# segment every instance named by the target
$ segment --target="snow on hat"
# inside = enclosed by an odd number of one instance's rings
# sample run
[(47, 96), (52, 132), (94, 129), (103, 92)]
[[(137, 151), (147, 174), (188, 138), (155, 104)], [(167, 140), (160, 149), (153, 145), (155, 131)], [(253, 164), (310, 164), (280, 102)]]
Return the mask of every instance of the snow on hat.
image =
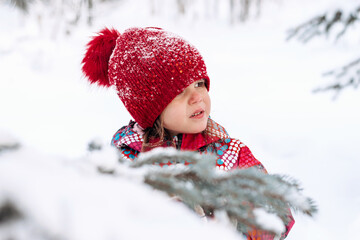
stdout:
[(180, 37), (174, 34), (159, 28), (148, 27), (150, 28), (132, 28), (128, 29), (122, 34), (113, 29), (104, 29), (87, 44), (87, 50), (84, 58), (82, 62), (82, 68), (83, 72), (90, 82), (106, 87), (115, 86), (118, 92), (118, 95), (128, 111), (138, 124), (143, 128), (151, 127), (156, 119), (170, 102), (190, 84), (201, 79), (205, 79), (207, 88), (209, 91), (210, 82), (203, 58), (195, 47)]

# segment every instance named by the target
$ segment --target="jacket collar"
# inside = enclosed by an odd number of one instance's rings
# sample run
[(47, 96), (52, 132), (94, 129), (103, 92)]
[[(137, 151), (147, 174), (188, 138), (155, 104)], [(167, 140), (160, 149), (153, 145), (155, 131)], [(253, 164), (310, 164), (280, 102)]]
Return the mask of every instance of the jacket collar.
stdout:
[[(207, 123), (207, 127), (205, 133), (189, 134), (182, 134), (180, 150), (195, 151), (209, 144), (217, 141), (220, 139), (228, 138), (229, 136), (224, 127), (223, 127), (210, 118), (209, 118)], [(130, 121), (129, 125), (120, 129), (115, 135), (113, 139), (113, 144), (118, 147), (127, 146), (137, 151), (141, 152), (142, 144), (143, 141), (142, 136), (142, 131), (138, 127), (136, 122)]]
[(200, 148), (205, 146), (220, 139), (228, 138), (229, 136), (224, 127), (223, 127), (210, 118), (209, 118), (207, 123), (207, 127), (205, 131), (205, 133), (191, 134), (183, 134), (183, 138), (181, 146), (181, 150), (185, 150), (192, 151), (199, 150)]

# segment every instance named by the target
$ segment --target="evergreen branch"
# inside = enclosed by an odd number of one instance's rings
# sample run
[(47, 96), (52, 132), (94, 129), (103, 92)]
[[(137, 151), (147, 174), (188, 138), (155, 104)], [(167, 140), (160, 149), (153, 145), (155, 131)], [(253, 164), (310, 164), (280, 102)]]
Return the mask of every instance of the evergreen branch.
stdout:
[(8, 200), (2, 200), (4, 201), (0, 202), (0, 226), (9, 222), (10, 221), (18, 219), (22, 217), (22, 215), (18, 208), (14, 205), (12, 201)]
[(350, 14), (343, 27), (343, 30), (337, 34), (336, 38), (336, 42), (337, 41), (344, 35), (347, 30), (349, 26), (353, 25), (356, 21), (357, 20), (358, 20), (357, 16), (353, 13), (351, 14)]
[(169, 164), (169, 163), (173, 164), (182, 163), (191, 159), (191, 162), (196, 162), (200, 159), (199, 158), (198, 156), (193, 157), (193, 153), (185, 151), (179, 152), (177, 151), (173, 148), (156, 148), (152, 150), (153, 151), (142, 153), (140, 156), (137, 160), (131, 164), (131, 167), (136, 168), (142, 167), (146, 165), (163, 164)]
[(317, 35), (325, 34), (327, 37), (334, 28), (335, 25), (339, 24), (343, 26), (342, 30), (336, 35), (336, 41), (340, 39), (345, 33), (348, 30), (349, 26), (354, 25), (359, 19), (358, 15), (360, 11), (360, 7), (358, 7), (352, 12), (350, 12), (346, 17), (342, 10), (336, 10), (333, 14), (327, 13), (322, 14), (315, 17), (294, 28), (287, 31), (288, 35), (286, 39), (287, 41), (293, 38), (297, 37), (297, 40), (301, 42), (306, 43), (310, 40)]
[(3, 144), (5, 145), (1, 144), (0, 147), (0, 153), (5, 151), (8, 150), (18, 150), (16, 149), (20, 148), (20, 144), (16, 143), (14, 144), (9, 144), (7, 145)]
[(12, 136), (2, 132), (0, 134), (2, 139), (0, 141), (0, 153), (6, 151), (11, 151), (19, 149), (21, 146), (21, 144)]
[(341, 21), (342, 17), (342, 12), (338, 10), (330, 21), (327, 22), (325, 28), (325, 33), (328, 35), (330, 31), (330, 30), (336, 23)]
[(336, 93), (335, 98), (339, 93), (340, 91), (346, 88), (351, 87), (355, 88), (355, 89), (359, 86), (360, 82), (360, 69), (359, 71), (360, 63), (360, 58), (359, 58), (355, 60), (338, 69), (332, 70), (323, 74), (324, 77), (330, 76), (334, 77), (334, 83), (328, 85), (323, 87), (319, 87), (313, 90), (314, 93), (327, 91), (331, 90), (336, 91)]
[(145, 153), (138, 161), (132, 164), (132, 167), (141, 167), (147, 165), (154, 165), (156, 162), (161, 163), (173, 162), (171, 163), (192, 162), (191, 166), (183, 166), (181, 167), (154, 169), (147, 172), (144, 178), (145, 183), (172, 196), (178, 196), (189, 208), (194, 209), (194, 206), (201, 206), (207, 212), (225, 212), (230, 220), (238, 222), (238, 230), (244, 233), (254, 228), (266, 231), (272, 234), (280, 234), (280, 232), (274, 232), (274, 229), (268, 229), (260, 224), (254, 213), (254, 209), (262, 209), (266, 212), (280, 218), (284, 225), (288, 224), (289, 207), (295, 210), (311, 216), (316, 213), (317, 209), (313, 201), (309, 198), (304, 197), (301, 192), (298, 182), (291, 180), (285, 176), (265, 174), (254, 168), (246, 169), (242, 170), (238, 169), (227, 172), (219, 171), (214, 168), (216, 157), (209, 155), (202, 155), (191, 152), (180, 152), (173, 149), (161, 149), (154, 152)]
[(29, 5), (34, 1), (32, 0), (10, 0), (9, 2), (15, 7), (19, 9), (25, 13), (28, 13), (29, 7)]
[[(299, 40), (306, 39), (310, 40), (310, 39), (317, 34), (314, 33), (320, 32), (316, 29), (323, 24), (325, 21), (326, 23), (326, 15), (322, 15), (320, 16), (314, 17), (314, 18), (292, 29), (288, 30), (288, 34), (287, 41), (296, 36), (299, 35)], [(312, 33), (308, 33), (311, 31), (312, 31)]]
[[(337, 10), (334, 14), (326, 13), (318, 16), (288, 31), (288, 35), (287, 40), (296, 37), (300, 42), (306, 43), (314, 37), (323, 33), (328, 36), (333, 29), (336, 24), (342, 25), (342, 29), (336, 34), (335, 41), (337, 41), (346, 33), (350, 26), (353, 26), (356, 22), (360, 21), (359, 15), (360, 11), (360, 6), (355, 9), (356, 10), (350, 12), (346, 17), (342, 10)], [(336, 99), (339, 94), (342, 90), (346, 88), (351, 87), (357, 88), (360, 83), (360, 71), (359, 66), (360, 58), (340, 68), (335, 70), (333, 70), (323, 74), (325, 76), (334, 76), (334, 82), (323, 87), (319, 87), (313, 90), (314, 93), (329, 91), (335, 91), (334, 99)]]

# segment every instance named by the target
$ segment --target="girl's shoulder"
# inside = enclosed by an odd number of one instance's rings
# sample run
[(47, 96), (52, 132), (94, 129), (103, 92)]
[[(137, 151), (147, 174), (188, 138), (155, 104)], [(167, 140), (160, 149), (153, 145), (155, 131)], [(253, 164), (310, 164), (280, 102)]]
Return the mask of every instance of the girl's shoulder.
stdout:
[(130, 121), (128, 125), (121, 127), (114, 135), (111, 141), (111, 145), (115, 146), (115, 147), (120, 149), (125, 148), (129, 148), (141, 152), (142, 142), (143, 141), (141, 133), (139, 133), (136, 129), (136, 122), (132, 121)]
[(218, 159), (216, 164), (217, 168), (224, 170), (228, 170), (236, 168), (247, 168), (252, 167), (257, 165), (261, 166), (258, 168), (263, 168), (261, 162), (256, 159), (250, 150), (248, 146), (247, 146), (242, 142), (238, 139), (227, 137), (225, 138), (222, 138), (217, 140), (206, 146), (205, 150), (203, 151), (213, 153), (217, 155)]
[(111, 141), (111, 145), (119, 149), (119, 153), (122, 158), (129, 160), (135, 160), (140, 152), (142, 144), (142, 134), (138, 132), (136, 128), (136, 124), (134, 121), (130, 121), (128, 125), (121, 127), (114, 135)]
[(209, 118), (208, 125), (208, 133), (210, 137), (211, 141), (207, 145), (203, 147), (202, 151), (214, 153), (219, 157), (216, 164), (218, 169), (228, 170), (236, 168), (242, 168), (257, 167), (265, 172), (266, 171), (261, 162), (256, 159), (248, 147), (243, 142), (238, 139), (230, 137), (224, 127), (213, 120)]

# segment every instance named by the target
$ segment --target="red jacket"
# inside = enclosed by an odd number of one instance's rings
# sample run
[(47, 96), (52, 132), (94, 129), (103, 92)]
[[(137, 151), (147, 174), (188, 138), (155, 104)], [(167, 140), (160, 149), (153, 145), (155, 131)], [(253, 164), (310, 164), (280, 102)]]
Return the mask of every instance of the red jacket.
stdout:
[[(227, 170), (238, 168), (244, 169), (245, 168), (254, 167), (258, 168), (264, 172), (266, 171), (263, 165), (254, 157), (249, 148), (240, 141), (229, 136), (224, 128), (211, 119), (209, 117), (207, 129), (206, 128), (207, 134), (182, 134), (174, 138), (176, 148), (180, 150), (193, 151), (197, 151), (200, 153), (212, 153), (218, 156), (216, 167), (220, 169)], [(138, 127), (136, 122), (130, 121), (129, 125), (123, 127), (116, 132), (112, 140), (112, 145), (119, 149), (122, 157), (126, 159), (132, 160), (136, 159), (142, 148), (142, 142), (143, 142), (141, 129)], [(273, 240), (274, 236), (258, 230), (247, 233), (247, 240)], [(289, 223), (286, 227), (286, 232), (283, 234), (281, 239), (285, 238), (295, 222), (293, 218), (289, 213)], [(185, 166), (189, 164), (188, 162), (184, 162)], [(168, 165), (172, 164), (170, 161)]]

